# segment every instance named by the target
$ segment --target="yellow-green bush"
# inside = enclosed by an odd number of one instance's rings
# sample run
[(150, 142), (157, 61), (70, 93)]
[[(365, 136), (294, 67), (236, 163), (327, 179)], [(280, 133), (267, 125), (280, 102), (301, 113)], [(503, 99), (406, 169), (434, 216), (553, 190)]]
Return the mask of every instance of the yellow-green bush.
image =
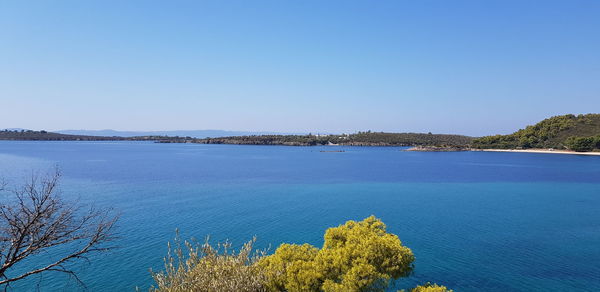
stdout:
[(350, 221), (338, 227), (328, 229), (325, 234), (325, 241), (321, 250), (307, 244), (301, 245), (282, 244), (273, 254), (260, 259), (257, 264), (265, 270), (268, 279), (267, 286), (274, 291), (363, 291), (367, 289), (384, 289), (391, 278), (395, 279), (407, 275), (412, 270), (414, 258), (412, 251), (403, 245), (397, 236), (386, 232), (385, 223), (372, 216), (360, 222)]

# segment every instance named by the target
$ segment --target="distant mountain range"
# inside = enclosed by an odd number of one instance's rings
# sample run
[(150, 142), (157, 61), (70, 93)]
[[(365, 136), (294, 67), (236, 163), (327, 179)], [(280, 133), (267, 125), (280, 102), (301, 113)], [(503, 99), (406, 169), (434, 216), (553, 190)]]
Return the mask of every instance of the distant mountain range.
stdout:
[(306, 133), (288, 133), (266, 132), (229, 131), (223, 130), (182, 130), (160, 131), (120, 131), (107, 129), (105, 130), (65, 130), (53, 131), (57, 133), (72, 135), (95, 136), (101, 136), (110, 137), (114, 136), (123, 137), (150, 136), (177, 136), (182, 137), (205, 138), (227, 137), (232, 136), (264, 135), (281, 135), (304, 134)]

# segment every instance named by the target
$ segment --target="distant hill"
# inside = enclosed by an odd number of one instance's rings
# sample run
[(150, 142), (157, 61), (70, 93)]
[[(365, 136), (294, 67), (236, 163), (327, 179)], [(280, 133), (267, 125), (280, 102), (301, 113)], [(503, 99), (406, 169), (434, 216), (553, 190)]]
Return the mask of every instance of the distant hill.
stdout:
[(233, 144), (256, 145), (279, 145), (302, 146), (327, 145), (370, 146), (415, 146), (419, 145), (436, 146), (464, 146), (470, 144), (473, 138), (466, 136), (458, 135), (415, 133), (394, 133), (372, 132), (360, 132), (355, 134), (345, 135), (270, 135), (248, 136), (239, 136), (216, 138), (211, 138), (194, 140), (193, 143), (214, 144)]
[(58, 133), (43, 131), (37, 131), (21, 129), (5, 129), (0, 131), (0, 140), (43, 140), (47, 141), (86, 140), (115, 140), (115, 137), (101, 137), (95, 136), (73, 135), (67, 135)]
[(475, 139), (472, 144), (473, 148), (487, 149), (544, 148), (566, 149), (578, 151), (588, 151), (600, 149), (600, 114), (591, 114), (579, 115), (567, 114), (569, 115), (556, 116), (546, 119), (534, 125), (530, 126), (508, 135), (502, 135), (488, 136)]
[(259, 132), (234, 131), (218, 130), (182, 130), (160, 131), (120, 131), (108, 129), (104, 130), (60, 130), (55, 132), (58, 133), (72, 135), (97, 136), (110, 136), (127, 137), (150, 136), (173, 136), (199, 138), (209, 138), (233, 136), (258, 135), (290, 134), (292, 133)]
[(37, 131), (21, 129), (13, 130), (6, 129), (4, 130), (0, 130), (0, 140), (32, 141), (160, 141), (164, 140), (179, 141), (184, 141), (185, 138), (178, 137), (156, 136), (143, 136), (129, 137), (107, 136), (74, 135), (63, 134), (59, 133), (44, 131)]

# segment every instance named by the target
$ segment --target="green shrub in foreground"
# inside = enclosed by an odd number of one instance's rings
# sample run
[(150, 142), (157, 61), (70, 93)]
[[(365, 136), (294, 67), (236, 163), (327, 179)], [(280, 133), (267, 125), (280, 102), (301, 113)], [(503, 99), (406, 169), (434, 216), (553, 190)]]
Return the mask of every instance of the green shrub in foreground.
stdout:
[[(396, 235), (387, 233), (385, 223), (372, 216), (358, 222), (350, 220), (343, 225), (329, 229), (325, 232), (323, 248), (318, 248), (308, 244), (283, 244), (271, 255), (267, 255), (263, 252), (252, 251), (253, 240), (247, 243), (237, 252), (231, 252), (229, 244), (212, 247), (208, 242), (202, 245), (185, 242), (183, 247), (177, 239), (175, 248), (169, 247), (169, 252), (165, 260), (165, 271), (152, 274), (157, 286), (151, 290), (172, 292), (181, 291), (322, 291), (328, 292), (347, 291), (384, 291), (391, 280), (409, 275), (413, 269), (414, 256), (411, 250), (403, 245)], [(411, 289), (415, 292), (444, 292), (449, 290), (442, 286), (428, 284)]]
[(252, 251), (253, 240), (247, 243), (237, 252), (231, 251), (229, 243), (220, 244), (215, 247), (211, 246), (207, 241), (203, 244), (184, 242), (182, 247), (181, 241), (176, 236), (175, 247), (169, 246), (169, 251), (165, 261), (165, 270), (159, 273), (153, 273), (153, 277), (156, 284), (151, 290), (169, 292), (210, 291), (240, 291), (244, 292), (257, 291), (265, 291), (264, 286), (266, 279), (265, 275), (259, 266), (255, 265), (262, 253)]

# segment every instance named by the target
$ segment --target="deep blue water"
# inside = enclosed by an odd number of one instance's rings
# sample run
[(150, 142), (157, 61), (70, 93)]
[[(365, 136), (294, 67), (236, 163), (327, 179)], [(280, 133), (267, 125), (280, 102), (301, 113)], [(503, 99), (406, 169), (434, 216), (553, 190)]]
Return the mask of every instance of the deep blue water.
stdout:
[[(63, 171), (62, 191), (66, 198), (115, 208), (121, 215), (118, 227), (120, 249), (94, 258), (91, 263), (76, 266), (89, 291), (134, 291), (136, 286), (146, 290), (152, 282), (148, 269), (161, 269), (167, 242), (173, 238), (177, 227), (184, 238), (210, 236), (215, 241), (228, 239), (238, 245), (257, 235), (257, 247), (275, 247), (281, 243), (310, 243), (320, 247), (324, 230), (351, 220), (360, 220), (372, 214), (382, 219), (416, 255), (414, 275), (396, 282), (396, 288), (406, 288), (429, 281), (443, 284), (457, 291), (600, 291), (600, 156), (473, 152), (440, 153), (426, 152), (404, 152), (397, 148), (361, 147), (300, 147), (170, 144), (118, 142), (0, 142), (0, 174), (15, 185), (36, 170), (46, 171), (57, 164)], [(74, 281), (60, 274), (48, 274), (12, 286), (16, 290), (69, 291), (82, 289)], [(343, 153), (323, 153), (323, 149), (345, 149)]]

